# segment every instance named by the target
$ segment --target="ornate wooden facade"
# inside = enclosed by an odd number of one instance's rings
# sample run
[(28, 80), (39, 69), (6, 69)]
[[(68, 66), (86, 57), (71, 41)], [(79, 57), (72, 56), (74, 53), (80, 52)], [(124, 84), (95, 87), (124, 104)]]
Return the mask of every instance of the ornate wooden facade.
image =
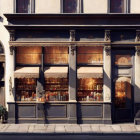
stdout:
[[(139, 48), (140, 44), (140, 35), (139, 31), (140, 25), (140, 14), (5, 14), (9, 24), (5, 26), (10, 33), (10, 47), (11, 55), (15, 54), (15, 48), (40, 46), (42, 50), (42, 61), (39, 66), (40, 70), (40, 77), (38, 78), (37, 85), (38, 93), (41, 91), (43, 94), (43, 79), (44, 63), (43, 59), (44, 55), (44, 47), (49, 46), (65, 46), (69, 48), (69, 64), (67, 65), (69, 73), (68, 80), (69, 78), (69, 101), (60, 101), (53, 102), (51, 101), (42, 103), (40, 102), (26, 102), (16, 101), (13, 103), (9, 103), (9, 122), (15, 122), (19, 123), (22, 122), (55, 123), (110, 123), (118, 121), (135, 121), (135, 123), (140, 123), (140, 115), (139, 117), (140, 105), (139, 91), (137, 88), (137, 94), (135, 89), (137, 84), (135, 79), (136, 73), (139, 70), (138, 61), (135, 62), (134, 59), (136, 56), (139, 60), (140, 50)], [(103, 67), (103, 101), (94, 101), (90, 102), (86, 101), (77, 101), (77, 64), (76, 60), (78, 47), (89, 47), (103, 47), (103, 64), (96, 64), (96, 67)], [(126, 116), (126, 119), (119, 117), (122, 112), (119, 110), (116, 111), (115, 104), (115, 96), (114, 85), (115, 83), (114, 78), (121, 76), (128, 76), (125, 71), (128, 67), (125, 65), (122, 67), (114, 65), (114, 56), (121, 54), (121, 52), (127, 52), (122, 55), (128, 54), (132, 55), (133, 61), (132, 66), (129, 66), (131, 73), (132, 87), (132, 96), (131, 101), (132, 101), (130, 109), (125, 109), (126, 114), (131, 116), (130, 118)], [(89, 65), (85, 64), (84, 66), (89, 67), (94, 66), (93, 64)], [(114, 71), (117, 71), (117, 77), (116, 74)], [(137, 102), (134, 101), (137, 97)]]

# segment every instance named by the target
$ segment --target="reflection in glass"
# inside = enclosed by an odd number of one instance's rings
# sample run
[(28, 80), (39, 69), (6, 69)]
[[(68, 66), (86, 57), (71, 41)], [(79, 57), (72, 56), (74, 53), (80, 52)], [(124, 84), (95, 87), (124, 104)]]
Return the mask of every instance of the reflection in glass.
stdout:
[(78, 1), (79, 0), (63, 0), (63, 12), (66, 13), (77, 13)]
[(19, 101), (36, 101), (36, 87), (37, 83), (36, 79), (32, 78), (19, 78), (21, 79), (16, 79), (16, 100)]
[(117, 79), (115, 85), (115, 106), (118, 108), (127, 108), (129, 105), (130, 100), (131, 102), (131, 79), (126, 77), (121, 77)]
[(44, 58), (45, 64), (68, 64), (68, 47), (60, 47), (55, 46), (51, 47), (45, 47), (45, 57)]
[(16, 12), (19, 13), (29, 13), (30, 11), (30, 0), (16, 0)]
[(16, 63), (19, 64), (41, 64), (41, 52), (42, 54), (41, 50), (42, 51), (41, 47), (18, 47), (16, 50)]
[(132, 65), (131, 59), (131, 55), (116, 55), (115, 58), (115, 64), (118, 65)]
[(111, 0), (110, 3), (110, 12), (113, 13), (124, 13), (125, 9), (124, 8), (125, 2), (124, 4), (125, 0)]
[(103, 79), (101, 78), (82, 78), (78, 79), (78, 101), (103, 101)]
[(79, 64), (92, 64), (101, 63), (102, 65), (103, 61), (103, 48), (99, 46), (97, 47), (89, 47), (85, 46), (87, 47), (78, 47), (77, 62)]
[(45, 81), (45, 101), (68, 101), (68, 78), (46, 78)]

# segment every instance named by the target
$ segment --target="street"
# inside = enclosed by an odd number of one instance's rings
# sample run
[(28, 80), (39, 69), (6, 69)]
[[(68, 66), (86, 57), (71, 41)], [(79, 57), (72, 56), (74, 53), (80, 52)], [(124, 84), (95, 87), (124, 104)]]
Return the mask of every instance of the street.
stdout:
[(11, 135), (0, 135), (0, 140), (12, 140), (10, 139), (19, 140), (140, 140), (140, 135), (132, 134), (133, 135), (127, 134), (129, 135), (125, 134), (124, 136), (124, 134), (118, 135), (114, 134), (116, 135), (85, 135), (87, 134), (83, 135), (39, 135), (41, 134), (35, 135), (25, 135), (19, 134), (21, 135), (17, 134), (19, 135), (9, 134)]

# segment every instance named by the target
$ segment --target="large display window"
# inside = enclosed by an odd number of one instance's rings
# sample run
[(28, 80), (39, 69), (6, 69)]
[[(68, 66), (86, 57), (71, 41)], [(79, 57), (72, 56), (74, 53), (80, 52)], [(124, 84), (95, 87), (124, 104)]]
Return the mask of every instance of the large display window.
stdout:
[(46, 90), (45, 95), (46, 101), (68, 101), (68, 79), (66, 78), (46, 78), (45, 81), (45, 92)]
[(52, 47), (45, 47), (45, 57), (44, 55), (45, 67), (46, 65), (44, 73), (45, 79), (45, 97), (44, 97), (46, 101), (68, 101), (69, 98), (68, 93), (68, 58), (68, 47), (62, 46), (56, 46)]
[(116, 80), (115, 85), (115, 107), (118, 108), (128, 108), (130, 104), (129, 102), (131, 102), (131, 78), (125, 77), (120, 77)]
[(99, 46), (95, 47), (78, 47), (77, 62), (78, 65), (77, 70), (77, 86), (78, 84), (77, 91), (77, 100), (80, 101), (103, 101), (103, 65), (102, 67), (103, 61), (103, 47)]
[(82, 78), (78, 79), (78, 101), (103, 101), (103, 79), (101, 78)]
[(16, 79), (16, 101), (36, 101), (36, 90), (37, 80), (34, 78), (18, 78), (20, 79)]

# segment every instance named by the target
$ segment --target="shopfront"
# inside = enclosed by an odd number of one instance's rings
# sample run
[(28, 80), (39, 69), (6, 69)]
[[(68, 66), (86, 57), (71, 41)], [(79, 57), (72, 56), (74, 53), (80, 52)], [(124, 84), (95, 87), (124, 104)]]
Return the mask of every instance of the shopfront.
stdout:
[(133, 122), (134, 118), (134, 66), (135, 68), (134, 61), (134, 50), (133, 48), (129, 49), (131, 48), (127, 49), (118, 49), (113, 51), (113, 72), (113, 83), (112, 83), (114, 95), (113, 109), (114, 111), (113, 116), (114, 114), (114, 121), (119, 122)]
[[(46, 24), (46, 27), (34, 28), (38, 23), (34, 21), (39, 20), (43, 24), (54, 22), (52, 19), (56, 19), (57, 15), (51, 19), (48, 15), (44, 15), (48, 20), (42, 21), (42, 17), (39, 15), (31, 17), (37, 19), (31, 22), (32, 27), (27, 27), (28, 19), (24, 19), (26, 21), (24, 27), (6, 26), (10, 33), (11, 38), (10, 43), (10, 49), (15, 63), (14, 76), (14, 93), (15, 101), (8, 102), (9, 110), (9, 122), (12, 123), (27, 123), (25, 122), (34, 123), (104, 123), (109, 124), (113, 122), (134, 122), (138, 124), (140, 119), (139, 113), (140, 107), (139, 85), (140, 87), (139, 78), (140, 78), (139, 71), (140, 68), (139, 63), (139, 53), (140, 49), (139, 44), (139, 38), (140, 32), (136, 29), (118, 28), (118, 24), (113, 20), (112, 25), (107, 28), (104, 24), (102, 28), (94, 28), (89, 25), (83, 27), (79, 26), (85, 24), (86, 17), (81, 15), (80, 21), (75, 21), (75, 16), (62, 17), (62, 21), (54, 24), (58, 24), (51, 28)], [(15, 21), (11, 20), (11, 15), (6, 15), (12, 24), (20, 24), (16, 21), (23, 21), (23, 19), (19, 17), (15, 15)], [(77, 25), (72, 28), (67, 21), (67, 17), (70, 21), (70, 17)], [(93, 15), (87, 15), (92, 16), (101, 24), (102, 22)], [(118, 20), (123, 20), (121, 16), (117, 16)], [(95, 24), (90, 19), (88, 24)], [(102, 20), (109, 20), (106, 16)], [(15, 31), (10, 32), (12, 27)], [(64, 27), (66, 23), (68, 27)], [(114, 20), (113, 15), (111, 15)]]
[[(104, 92), (106, 82), (104, 78), (105, 77), (104, 68), (104, 47), (99, 45), (94, 45), (92, 46), (78, 46), (76, 49), (76, 71), (75, 69), (76, 76), (75, 83), (76, 98), (76, 102), (71, 101), (70, 90), (70, 82), (71, 76), (69, 65), (69, 61), (71, 61), (69, 58), (69, 46), (55, 46), (33, 47), (25, 47), (27, 46), (19, 47), (15, 47), (15, 70), (14, 74), (15, 82), (15, 97), (16, 121), (17, 123), (28, 122), (43, 122), (47, 123), (60, 122), (68, 123), (69, 109), (72, 103), (77, 109), (77, 123), (87, 123), (91, 122), (96, 123), (102, 123), (106, 120), (102, 120), (105, 114), (103, 114), (105, 107), (109, 104), (111, 110), (111, 104), (105, 102), (105, 90)], [(114, 121), (118, 122), (125, 121), (133, 121), (133, 97), (134, 91), (132, 90), (133, 76), (133, 54), (131, 49), (130, 53), (126, 53), (128, 50), (114, 50), (112, 54), (112, 60), (114, 60), (112, 63), (113, 67), (112, 72), (112, 97), (114, 101), (112, 105)]]

